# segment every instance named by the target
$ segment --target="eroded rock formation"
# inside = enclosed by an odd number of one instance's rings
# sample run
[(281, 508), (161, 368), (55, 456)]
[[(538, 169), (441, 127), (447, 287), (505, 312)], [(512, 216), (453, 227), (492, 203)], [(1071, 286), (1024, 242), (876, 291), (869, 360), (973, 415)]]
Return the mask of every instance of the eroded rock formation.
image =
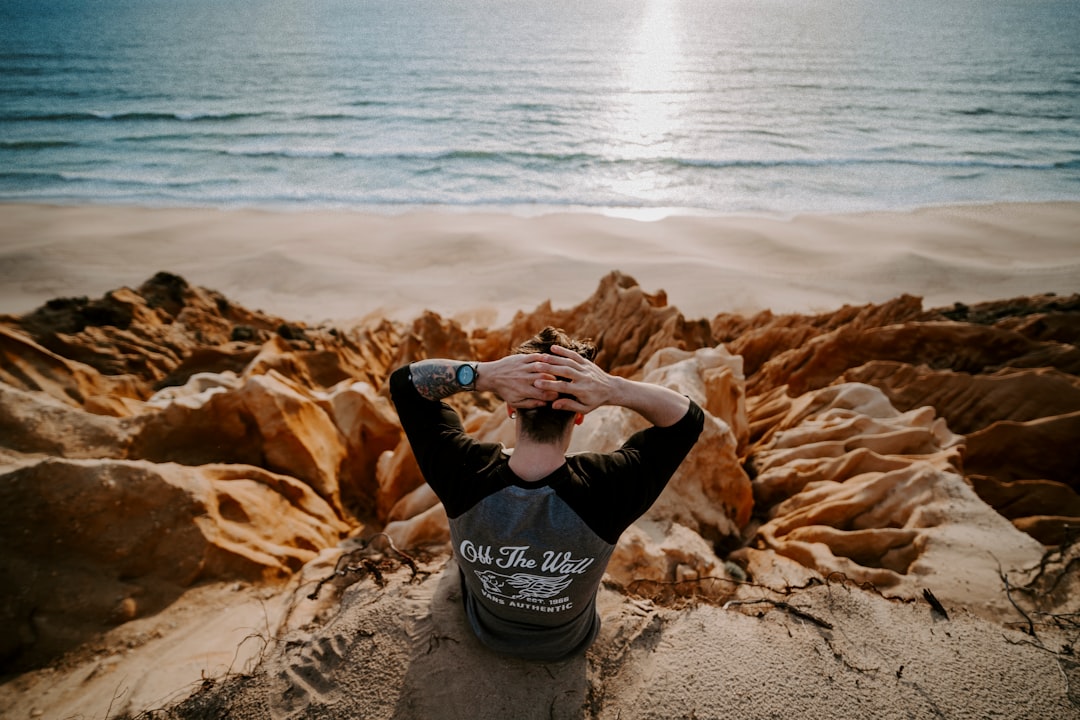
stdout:
[[(3, 499), (0, 580), (9, 590), (0, 606), (1, 618), (12, 630), (0, 651), (8, 669), (37, 665), (106, 626), (153, 612), (199, 580), (280, 578), (317, 556), (324, 567), (342, 541), (384, 530), (398, 548), (445, 552), (449, 528), (442, 507), (420, 476), (386, 395), (385, 380), (397, 365), (424, 357), (498, 358), (548, 323), (598, 342), (598, 363), (610, 371), (667, 385), (694, 398), (708, 412), (703, 438), (653, 508), (618, 544), (608, 579), (628, 591), (660, 598), (692, 596), (723, 600), (745, 573), (762, 582), (830, 581), (838, 576), (907, 598), (928, 587), (945, 600), (985, 593), (984, 612), (1001, 610), (1000, 575), (1037, 565), (1046, 546), (1066, 545), (1080, 519), (1080, 468), (1074, 446), (1080, 434), (1080, 298), (1039, 297), (929, 311), (914, 297), (816, 315), (719, 315), (711, 320), (690, 320), (619, 272), (603, 279), (593, 297), (566, 311), (542, 305), (506, 326), (471, 331), (430, 312), (407, 324), (381, 320), (349, 328), (307, 327), (236, 306), (220, 295), (163, 272), (136, 289), (119, 289), (98, 300), (61, 298), (24, 317), (0, 317), (0, 495)], [(511, 426), (497, 397), (457, 396), (451, 399), (469, 430), (485, 440), (512, 442)], [(613, 449), (643, 421), (625, 409), (603, 408), (589, 415), (572, 448)]]

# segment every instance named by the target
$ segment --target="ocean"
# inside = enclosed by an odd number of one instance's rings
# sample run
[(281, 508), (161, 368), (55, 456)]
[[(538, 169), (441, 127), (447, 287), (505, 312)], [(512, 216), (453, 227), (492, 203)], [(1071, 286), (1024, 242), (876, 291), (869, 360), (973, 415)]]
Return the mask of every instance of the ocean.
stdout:
[(427, 208), (517, 212), (589, 211), (645, 218), (674, 213), (746, 213), (776, 215), (906, 208), (957, 203), (1080, 199), (1080, 1), (1067, 0), (0, 0), (0, 202), (277, 208), (347, 208), (385, 213)]

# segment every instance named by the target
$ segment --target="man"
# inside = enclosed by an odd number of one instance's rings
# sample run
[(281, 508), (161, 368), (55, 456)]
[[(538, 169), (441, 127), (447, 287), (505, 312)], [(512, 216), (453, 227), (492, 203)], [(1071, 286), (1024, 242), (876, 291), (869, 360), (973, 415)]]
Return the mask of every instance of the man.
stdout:
[[(609, 375), (592, 362), (596, 348), (549, 327), (520, 347), (518, 353), (491, 362), (473, 363), (450, 360), (423, 360), (397, 370), (390, 379), (391, 394), (422, 473), (443, 504), (449, 518), (454, 556), (459, 568), (465, 610), (473, 631), (486, 646), (501, 653), (532, 660), (554, 661), (579, 653), (590, 645), (600, 628), (595, 595), (620, 534), (652, 505), (696, 441), (703, 427), (703, 412), (694, 402), (670, 389)], [(516, 420), (516, 445), (511, 452), (499, 444), (478, 442), (465, 433), (458, 414), (440, 400), (464, 391), (492, 391), (506, 402), (510, 417)], [(616, 452), (566, 455), (575, 425), (589, 412), (604, 405), (629, 407), (653, 425), (633, 435)]]

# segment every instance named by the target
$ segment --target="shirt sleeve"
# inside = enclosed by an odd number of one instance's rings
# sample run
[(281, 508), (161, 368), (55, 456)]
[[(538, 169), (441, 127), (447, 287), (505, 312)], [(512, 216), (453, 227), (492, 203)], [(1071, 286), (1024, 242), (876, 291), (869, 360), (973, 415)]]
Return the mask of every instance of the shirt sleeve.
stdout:
[(573, 472), (578, 476), (557, 491), (599, 536), (614, 544), (625, 529), (647, 511), (657, 499), (697, 441), (704, 427), (704, 413), (698, 405), (691, 401), (686, 413), (680, 421), (669, 427), (651, 427), (633, 434), (616, 452), (605, 454), (585, 454), (574, 456)]
[(402, 366), (391, 375), (389, 384), (391, 396), (423, 477), (443, 503), (449, 517), (456, 517), (492, 491), (480, 479), (492, 476), (488, 471), (501, 452), (501, 446), (493, 443), (480, 443), (466, 434), (457, 412), (445, 402), (429, 400), (420, 395), (413, 383), (409, 366)]

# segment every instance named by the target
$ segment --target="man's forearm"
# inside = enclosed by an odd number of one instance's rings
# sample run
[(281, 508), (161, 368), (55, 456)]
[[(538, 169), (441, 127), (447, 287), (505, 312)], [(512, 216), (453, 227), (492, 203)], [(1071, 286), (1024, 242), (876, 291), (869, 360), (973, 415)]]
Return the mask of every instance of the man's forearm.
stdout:
[(689, 407), (689, 398), (675, 391), (662, 386), (619, 378), (611, 404), (627, 407), (641, 415), (652, 424), (659, 427), (667, 427), (673, 425), (683, 418)]
[[(515, 408), (533, 408), (549, 403), (558, 397), (558, 392), (536, 388), (537, 380), (553, 380), (554, 376), (547, 372), (547, 367), (536, 354), (514, 354), (495, 361), (476, 362), (442, 359), (431, 359), (415, 362), (410, 365), (410, 374), (413, 384), (423, 398), (438, 401), (462, 391), (492, 392)], [(472, 365), (475, 372), (472, 383), (464, 388), (458, 380), (458, 370), (465, 364)]]
[(410, 374), (413, 385), (422, 396), (429, 400), (441, 400), (464, 390), (457, 380), (456, 374), (459, 367), (466, 363), (463, 361), (440, 359), (430, 359), (415, 362), (410, 365)]

